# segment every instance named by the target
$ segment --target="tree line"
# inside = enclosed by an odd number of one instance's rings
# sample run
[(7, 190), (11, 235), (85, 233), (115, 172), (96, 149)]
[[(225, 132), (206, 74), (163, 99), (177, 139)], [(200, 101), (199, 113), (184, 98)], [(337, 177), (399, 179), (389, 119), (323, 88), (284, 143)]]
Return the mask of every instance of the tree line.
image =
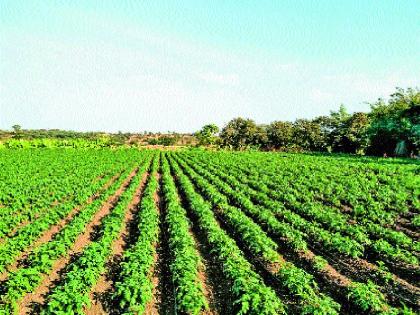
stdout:
[(216, 125), (210, 124), (203, 127), (196, 135), (200, 145), (213, 145), (236, 150), (252, 149), (296, 151), (336, 152), (373, 155), (399, 156), (418, 155), (420, 148), (420, 90), (416, 88), (403, 89), (398, 87), (388, 101), (381, 99), (370, 105), (371, 110), (367, 113), (362, 112), (348, 113), (343, 105), (336, 111), (332, 111), (330, 115), (317, 117), (313, 119), (298, 119), (293, 122), (277, 120), (267, 125), (257, 124), (254, 120), (239, 117), (231, 120), (220, 130)]
[(416, 88), (401, 89), (397, 88), (387, 101), (380, 99), (370, 105), (370, 109), (368, 113), (361, 112), (349, 113), (343, 105), (336, 111), (332, 111), (329, 115), (316, 117), (312, 119), (297, 119), (293, 122), (289, 121), (276, 120), (268, 124), (258, 124), (252, 119), (238, 117), (231, 120), (220, 130), (216, 124), (207, 124), (199, 131), (193, 134), (180, 134), (173, 132), (168, 132), (164, 134), (145, 131), (141, 133), (128, 133), (80, 132), (55, 129), (40, 129), (36, 130), (24, 129), (19, 125), (12, 126), (13, 132), (0, 130), (0, 143), (16, 147), (22, 146), (22, 140), (31, 142), (26, 145), (40, 144), (39, 146), (55, 146), (62, 141), (64, 146), (69, 141), (75, 141), (76, 145), (80, 145), (81, 141), (97, 143), (101, 146), (140, 145), (187, 145), (212, 146), (237, 150), (255, 149), (264, 150), (335, 152), (384, 156), (409, 156), (420, 155), (420, 90)]

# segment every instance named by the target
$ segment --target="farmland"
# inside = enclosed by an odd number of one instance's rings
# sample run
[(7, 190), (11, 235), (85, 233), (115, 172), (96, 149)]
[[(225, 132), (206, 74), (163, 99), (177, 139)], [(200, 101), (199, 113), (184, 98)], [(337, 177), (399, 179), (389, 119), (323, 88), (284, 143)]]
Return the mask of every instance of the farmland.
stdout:
[(373, 158), (333, 155), (187, 150), (166, 151), (130, 149), (44, 149), (2, 149), (0, 156), (0, 314), (337, 314), (415, 314), (420, 308), (420, 163), (414, 160)]

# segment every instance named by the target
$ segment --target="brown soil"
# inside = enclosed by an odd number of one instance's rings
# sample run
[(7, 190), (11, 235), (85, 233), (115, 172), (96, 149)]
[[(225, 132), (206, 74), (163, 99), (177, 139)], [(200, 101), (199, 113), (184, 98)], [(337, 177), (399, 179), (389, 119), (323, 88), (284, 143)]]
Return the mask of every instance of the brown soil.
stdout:
[(57, 224), (53, 225), (38, 238), (33, 244), (29, 246), (16, 258), (14, 263), (7, 267), (7, 271), (0, 274), (0, 281), (5, 281), (7, 278), (10, 271), (16, 271), (23, 263), (24, 265), (25, 260), (32, 251), (35, 248), (51, 240), (55, 234), (59, 232), (78, 212), (98, 198), (101, 192), (107, 189), (120, 175), (120, 172), (114, 176), (99, 190), (95, 194), (91, 196), (81, 205), (79, 205), (72, 209), (65, 218), (61, 219)]
[[(313, 276), (319, 286), (321, 292), (331, 297), (337, 302), (341, 304), (340, 314), (351, 314), (353, 306), (349, 304), (347, 297), (347, 287), (351, 284), (351, 280), (337, 270), (332, 265), (326, 264), (321, 271), (314, 268), (316, 254), (310, 250), (302, 251), (296, 251), (291, 249), (280, 239), (274, 236), (272, 238), (279, 244), (279, 252), (283, 253), (285, 260), (292, 263), (297, 267), (301, 268)], [(296, 305), (291, 305), (299, 310), (299, 304), (296, 299)]]
[(204, 293), (209, 305), (209, 310), (203, 314), (233, 314), (234, 312), (232, 308), (233, 304), (233, 298), (230, 290), (232, 285), (224, 276), (222, 272), (222, 266), (217, 260), (215, 256), (211, 254), (208, 242), (204, 234), (194, 222), (196, 222), (193, 217), (191, 230), (199, 253), (202, 260), (202, 269), (199, 273), (199, 279), (203, 282)]
[(18, 309), (19, 309), (19, 314), (25, 314), (30, 313), (33, 308), (43, 304), (45, 300), (45, 296), (53, 285), (60, 277), (60, 273), (66, 266), (74, 255), (81, 253), (85, 246), (87, 246), (91, 241), (91, 234), (97, 226), (99, 226), (103, 217), (109, 214), (114, 205), (117, 201), (120, 195), (121, 195), (137, 172), (137, 168), (131, 172), (131, 173), (119, 188), (102, 206), (95, 215), (90, 223), (86, 227), (85, 231), (76, 240), (73, 246), (69, 251), (67, 256), (59, 259), (53, 265), (52, 269), (48, 275), (44, 275), (41, 283), (34, 292), (28, 294), (20, 301)]
[[(109, 260), (111, 262), (119, 262), (123, 252), (127, 245), (128, 233), (130, 223), (133, 219), (136, 212), (137, 212), (146, 180), (149, 174), (146, 171), (143, 175), (141, 182), (136, 190), (134, 195), (128, 207), (129, 211), (126, 211), (123, 223), (124, 228), (117, 239), (113, 242), (111, 256)], [(90, 299), (92, 303), (90, 308), (85, 308), (84, 312), (86, 315), (105, 314), (105, 310), (108, 306), (104, 305), (107, 301), (101, 298), (109, 295), (107, 292), (111, 290), (113, 282), (112, 279), (113, 277), (111, 272), (107, 275), (105, 274), (100, 276), (97, 283), (92, 290), (90, 294)]]
[(175, 307), (176, 303), (175, 299), (174, 290), (170, 268), (171, 259), (170, 255), (168, 235), (167, 231), (168, 227), (165, 221), (166, 210), (162, 194), (162, 189), (161, 174), (158, 174), (159, 188), (155, 196), (155, 201), (158, 207), (160, 216), (160, 223), (159, 230), (160, 230), (158, 246), (157, 247), (157, 261), (154, 270), (157, 280), (156, 294), (154, 299), (147, 305), (146, 314), (158, 314), (163, 315), (175, 313)]
[(411, 225), (396, 224), (395, 223), (394, 228), (396, 231), (400, 231), (406, 234), (415, 240), (420, 240), (420, 233), (417, 231), (413, 230), (413, 227), (412, 229)]
[(396, 219), (394, 221), (394, 225), (389, 227), (396, 229), (395, 230), (403, 232), (414, 239), (418, 241), (420, 238), (420, 232), (419, 232), (417, 227), (413, 225), (411, 221), (412, 219), (416, 214), (413, 212), (406, 212), (408, 213), (403, 213), (398, 215)]
[[(339, 286), (340, 287), (347, 287), (351, 284), (351, 280), (341, 274), (329, 264), (326, 264), (322, 270), (322, 272), (328, 282), (332, 282)], [(315, 258), (316, 256), (312, 251), (309, 250), (305, 251), (301, 251), (297, 252), (299, 258), (307, 262), (311, 265), (315, 265)]]
[(347, 205), (341, 205), (341, 209), (343, 213), (352, 213), (353, 211), (353, 209)]
[[(358, 258), (357, 259), (346, 257), (334, 257), (322, 250), (318, 249), (324, 258), (325, 258), (341, 273), (349, 278), (362, 282), (366, 282), (367, 280), (371, 280), (374, 282), (383, 282), (379, 275), (379, 271), (377, 266), (364, 259)], [(420, 297), (420, 289), (412, 284), (394, 274), (392, 276), (392, 281), (388, 283), (382, 283), (380, 288), (382, 292), (386, 294), (390, 302), (396, 305), (400, 305), (400, 301), (409, 306), (419, 305)]]
[[(217, 309), (215, 305), (216, 302), (214, 294), (213, 285), (210, 281), (206, 270), (209, 263), (202, 255), (200, 255), (201, 261), (199, 268), (198, 274), (198, 278), (202, 286), (204, 295), (209, 305), (209, 309), (204, 311), (203, 314), (208, 315), (218, 315)], [(203, 244), (200, 244), (198, 239), (191, 229), (190, 232), (195, 242), (196, 246), (196, 250), (200, 253), (200, 249), (203, 249)]]
[[(363, 270), (368, 273), (370, 272), (374, 272), (378, 270), (377, 266), (363, 259), (353, 259), (355, 260), (348, 259), (351, 260), (347, 263), (353, 264), (359, 271)], [(395, 275), (393, 275), (393, 277), (394, 281), (414, 292), (416, 292), (419, 296), (420, 299), (420, 290), (419, 288), (400, 278)]]

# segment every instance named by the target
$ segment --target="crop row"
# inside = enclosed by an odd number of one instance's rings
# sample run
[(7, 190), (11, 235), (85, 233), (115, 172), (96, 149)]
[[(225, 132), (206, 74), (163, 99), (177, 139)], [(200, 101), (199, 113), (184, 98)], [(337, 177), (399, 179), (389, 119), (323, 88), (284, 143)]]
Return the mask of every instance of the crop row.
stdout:
[[(268, 194), (271, 198), (283, 202), (288, 206), (298, 210), (305, 211), (307, 215), (321, 223), (326, 223), (329, 228), (346, 233), (366, 244), (370, 244), (370, 236), (379, 239), (384, 239), (396, 245), (412, 250), (420, 250), (420, 244), (401, 232), (393, 230), (373, 222), (369, 220), (369, 216), (364, 215), (358, 219), (358, 225), (354, 224), (354, 217), (347, 214), (343, 213), (332, 207), (306, 197), (311, 194), (313, 188), (306, 185), (298, 185), (293, 189), (294, 182), (289, 180), (288, 185), (276, 180), (279, 177), (274, 169), (270, 169), (271, 176), (261, 175), (261, 171), (257, 174), (251, 171), (255, 168), (250, 168), (245, 165), (240, 165), (234, 164), (248, 176), (244, 178), (252, 187), (256, 187)], [(405, 257), (407, 253), (402, 253), (401, 257)], [(371, 211), (374, 213), (378, 216), (378, 212)], [(223, 159), (218, 161), (224, 163)], [(416, 261), (411, 258), (411, 262)], [(220, 163), (216, 166), (221, 167)]]
[(143, 192), (141, 202), (139, 206), (137, 229), (139, 234), (134, 242), (123, 254), (121, 265), (121, 270), (115, 283), (115, 290), (113, 298), (118, 301), (123, 312), (127, 314), (143, 314), (148, 303), (152, 300), (154, 285), (152, 279), (153, 267), (156, 262), (156, 248), (158, 240), (159, 228), (159, 216), (155, 199), (155, 195), (158, 187), (157, 172), (159, 159), (157, 155), (152, 162), (146, 186)]
[(97, 185), (103, 178), (115, 173), (131, 156), (126, 154), (118, 154), (114, 156), (107, 151), (81, 152), (73, 150), (68, 151), (50, 150), (46, 151), (32, 150), (12, 151), (5, 150), (0, 158), (3, 163), (0, 184), (0, 203), (1, 207), (0, 218), (0, 237), (5, 236), (7, 232), (17, 224), (24, 221), (31, 220), (36, 214), (49, 209), (53, 205), (74, 199), (78, 202), (83, 201), (80, 190), (88, 189), (90, 185)]
[(274, 174), (278, 175), (272, 180), (282, 186), (288, 188), (290, 192), (303, 201), (312, 202), (320, 200), (345, 210), (356, 220), (371, 221), (383, 224), (392, 224), (398, 215), (403, 214), (413, 208), (419, 210), (420, 206), (418, 195), (420, 182), (412, 166), (404, 166), (392, 167), (388, 165), (384, 166), (377, 163), (357, 163), (335, 159), (314, 159), (310, 157), (295, 156), (290, 159), (280, 159), (275, 155), (271, 155), (272, 159), (258, 159), (257, 156), (246, 161), (242, 157), (237, 165), (242, 165), (250, 169), (263, 161), (265, 166), (260, 173), (270, 176)]
[(162, 188), (166, 211), (165, 220), (168, 227), (168, 233), (170, 254), (171, 258), (170, 267), (174, 287), (176, 288), (176, 307), (179, 312), (190, 314), (198, 314), (208, 307), (203, 291), (203, 287), (198, 278), (198, 274), (201, 262), (197, 251), (195, 242), (190, 231), (190, 226), (188, 222), (185, 209), (180, 204), (176, 187), (171, 175), (167, 159), (164, 156), (161, 167), (162, 173)]

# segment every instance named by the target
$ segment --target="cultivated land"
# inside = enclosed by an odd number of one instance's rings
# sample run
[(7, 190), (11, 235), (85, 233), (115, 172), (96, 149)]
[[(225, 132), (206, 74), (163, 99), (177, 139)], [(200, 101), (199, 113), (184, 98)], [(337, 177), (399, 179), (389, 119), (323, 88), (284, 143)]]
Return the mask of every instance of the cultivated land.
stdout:
[(0, 314), (358, 314), (415, 314), (420, 308), (420, 216), (420, 163), (412, 160), (252, 152), (211, 152), (195, 150), (166, 151), (127, 149), (23, 149), (0, 151)]

